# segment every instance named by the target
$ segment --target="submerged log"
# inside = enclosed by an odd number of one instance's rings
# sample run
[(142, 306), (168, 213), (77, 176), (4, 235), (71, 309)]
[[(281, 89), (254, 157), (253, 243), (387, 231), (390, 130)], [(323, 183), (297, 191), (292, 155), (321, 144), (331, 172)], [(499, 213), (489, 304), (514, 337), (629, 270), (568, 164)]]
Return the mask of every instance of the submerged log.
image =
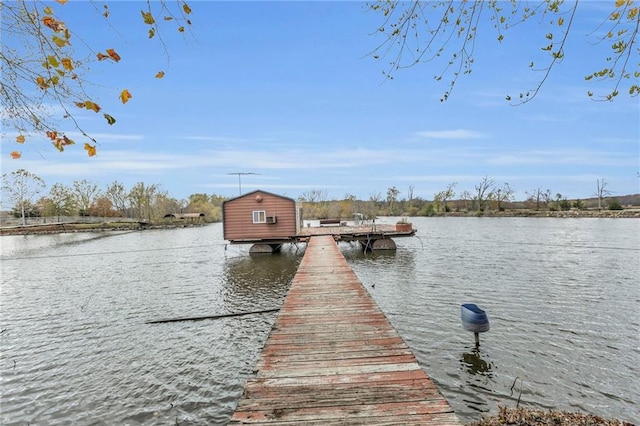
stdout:
[(175, 322), (188, 321), (199, 321), (209, 319), (216, 319), (249, 315), (277, 312), (281, 308), (273, 308), (264, 310), (243, 312), (224, 314), (213, 315), (194, 317), (182, 317), (149, 321), (145, 324), (154, 324)]

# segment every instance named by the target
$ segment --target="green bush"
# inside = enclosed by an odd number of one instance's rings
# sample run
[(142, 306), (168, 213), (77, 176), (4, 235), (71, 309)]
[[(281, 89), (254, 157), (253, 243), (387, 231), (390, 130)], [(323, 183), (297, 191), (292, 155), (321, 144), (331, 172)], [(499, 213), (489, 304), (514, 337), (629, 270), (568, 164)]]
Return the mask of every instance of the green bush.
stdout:
[(422, 215), (425, 216), (434, 216), (436, 213), (435, 209), (433, 204), (429, 204), (425, 206), (422, 212)]
[(624, 209), (619, 200), (614, 198), (608, 201), (608, 206), (609, 210), (622, 210)]
[(571, 203), (566, 199), (562, 199), (560, 202), (560, 209), (563, 211), (567, 211), (571, 209)]

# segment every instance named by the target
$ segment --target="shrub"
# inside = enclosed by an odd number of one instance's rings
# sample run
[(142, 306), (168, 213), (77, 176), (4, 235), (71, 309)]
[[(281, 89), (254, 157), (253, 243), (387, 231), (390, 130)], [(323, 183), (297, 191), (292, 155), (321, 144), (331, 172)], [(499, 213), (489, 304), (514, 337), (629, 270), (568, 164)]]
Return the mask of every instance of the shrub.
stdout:
[(608, 201), (608, 206), (609, 210), (622, 210), (624, 209), (619, 200), (614, 198)]
[(432, 216), (436, 214), (433, 204), (429, 204), (425, 206), (423, 210), (423, 215), (426, 216)]
[(562, 199), (560, 202), (560, 209), (563, 211), (567, 211), (571, 209), (571, 203), (566, 199)]

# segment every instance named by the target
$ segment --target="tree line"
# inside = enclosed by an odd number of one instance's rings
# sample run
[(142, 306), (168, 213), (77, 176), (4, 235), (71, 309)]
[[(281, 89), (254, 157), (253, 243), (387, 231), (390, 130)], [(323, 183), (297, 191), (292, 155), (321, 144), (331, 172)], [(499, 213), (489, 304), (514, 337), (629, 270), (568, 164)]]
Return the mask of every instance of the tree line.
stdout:
[(487, 211), (497, 212), (509, 209), (526, 209), (536, 211), (565, 211), (573, 209), (581, 210), (591, 208), (618, 210), (623, 208), (618, 199), (610, 197), (611, 193), (606, 179), (597, 179), (594, 195), (595, 205), (591, 200), (569, 199), (563, 195), (541, 187), (537, 187), (525, 192), (527, 198), (522, 201), (515, 201), (515, 191), (509, 183), (497, 184), (493, 178), (486, 176), (471, 189), (456, 193), (457, 182), (448, 183), (441, 191), (436, 192), (431, 201), (414, 195), (414, 186), (409, 186), (405, 194), (395, 186), (388, 187), (386, 196), (379, 192), (370, 194), (369, 200), (361, 200), (351, 194), (345, 194), (342, 200), (329, 199), (327, 190), (313, 190), (302, 193), (297, 199), (303, 206), (305, 218), (352, 218), (356, 215), (367, 218), (374, 218), (378, 216), (432, 216), (454, 212), (474, 214), (483, 214)]
[[(158, 184), (137, 183), (128, 189), (120, 182), (116, 180), (103, 189), (97, 184), (84, 179), (75, 181), (69, 187), (57, 182), (46, 191), (46, 185), (43, 179), (24, 169), (2, 175), (2, 197), (12, 204), (11, 214), (25, 224), (28, 217), (49, 217), (59, 221), (61, 217), (74, 216), (87, 216), (107, 218), (128, 218), (149, 222), (159, 222), (169, 213), (204, 213), (206, 222), (216, 222), (222, 220), (222, 204), (228, 197), (216, 194), (195, 193), (182, 200), (172, 197)], [(414, 196), (414, 187), (410, 185), (405, 195), (395, 186), (388, 187), (385, 197), (380, 192), (370, 194), (369, 200), (362, 200), (351, 194), (347, 194), (340, 200), (329, 198), (328, 191), (316, 189), (302, 193), (297, 200), (302, 206), (305, 218), (336, 218), (349, 219), (355, 216), (373, 218), (380, 216), (430, 216), (452, 212), (463, 212), (481, 214), (486, 211), (503, 211), (507, 209), (527, 209), (537, 211), (558, 211), (591, 208), (618, 210), (623, 208), (617, 198), (608, 198), (611, 194), (606, 179), (597, 179), (594, 194), (595, 205), (588, 205), (585, 200), (577, 199), (570, 200), (561, 194), (539, 187), (525, 192), (527, 197), (524, 201), (514, 201), (515, 191), (509, 183), (498, 184), (486, 175), (473, 189), (456, 192), (457, 182), (449, 183), (430, 200)]]
[(140, 181), (128, 189), (119, 181), (114, 181), (103, 189), (97, 184), (84, 179), (75, 181), (69, 187), (56, 182), (45, 193), (46, 185), (43, 179), (23, 168), (11, 173), (5, 173), (2, 177), (2, 196), (12, 204), (11, 214), (15, 217), (21, 218), (24, 225), (27, 217), (50, 217), (56, 220), (68, 216), (87, 216), (109, 218), (128, 218), (151, 222), (158, 222), (168, 213), (204, 213), (206, 222), (220, 221), (222, 216), (222, 202), (227, 198), (220, 195), (200, 193), (192, 194), (186, 199), (180, 200), (170, 196), (159, 184), (147, 184)]

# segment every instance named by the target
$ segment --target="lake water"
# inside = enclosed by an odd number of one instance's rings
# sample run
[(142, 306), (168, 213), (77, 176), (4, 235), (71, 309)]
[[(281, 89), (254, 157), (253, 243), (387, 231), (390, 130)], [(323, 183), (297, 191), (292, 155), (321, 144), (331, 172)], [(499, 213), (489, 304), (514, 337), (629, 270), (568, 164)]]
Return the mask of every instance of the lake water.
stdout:
[[(290, 247), (278, 255), (249, 255), (249, 246), (224, 244), (220, 223), (204, 227), (124, 233), (7, 236), (1, 238), (0, 424), (224, 424), (229, 420), (275, 318), (275, 312), (207, 320), (149, 324), (153, 320), (275, 309), (281, 305), (304, 252), (304, 245)], [(417, 237), (398, 239), (396, 253), (363, 254), (356, 245), (339, 245), (356, 273), (464, 422), (469, 422), (504, 405), (521, 405), (585, 412), (640, 423), (640, 319), (640, 219), (416, 218)], [(475, 348), (473, 334), (461, 329), (460, 303), (476, 303), (488, 312), (492, 330), (482, 334), (480, 348)]]

